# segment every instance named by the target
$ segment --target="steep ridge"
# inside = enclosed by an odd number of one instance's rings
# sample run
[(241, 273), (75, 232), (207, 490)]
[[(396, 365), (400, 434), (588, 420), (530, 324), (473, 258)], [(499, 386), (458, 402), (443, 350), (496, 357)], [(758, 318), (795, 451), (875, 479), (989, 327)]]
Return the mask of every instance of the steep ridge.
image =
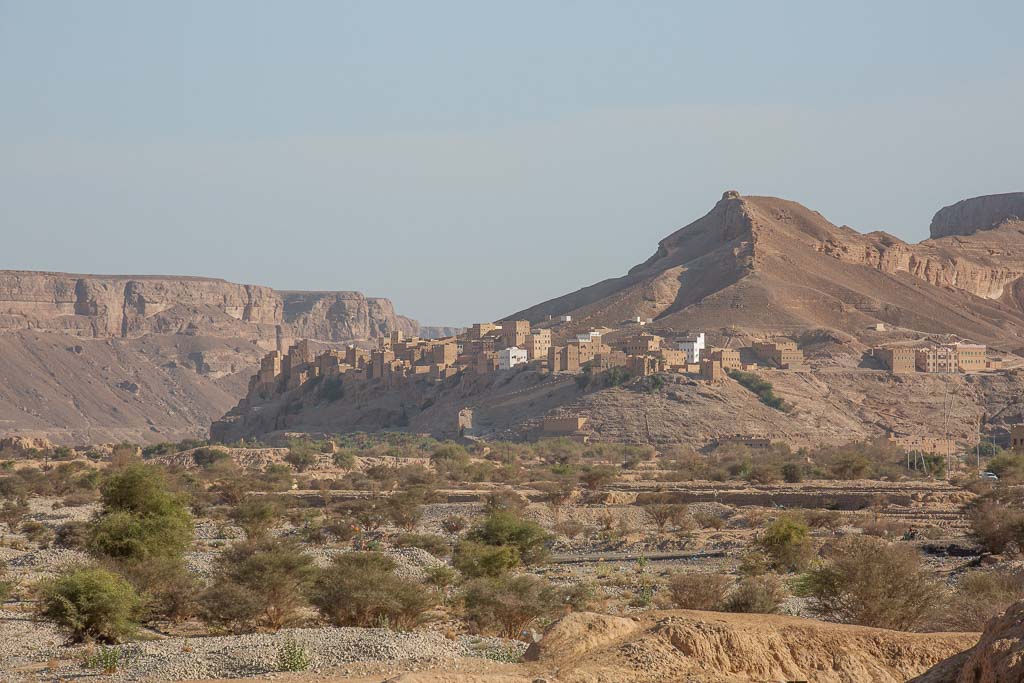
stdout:
[(660, 328), (725, 330), (762, 334), (795, 334), (819, 327), (857, 335), (878, 321), (924, 333), (954, 334), (1016, 349), (1024, 345), (1024, 284), (1024, 230), (1013, 220), (968, 236), (946, 236), (912, 245), (884, 232), (862, 234), (850, 228), (833, 225), (818, 213), (792, 201), (768, 197), (743, 197), (731, 190), (704, 216), (661, 241), (655, 255), (620, 278), (608, 280), (514, 314), (539, 322), (553, 315), (572, 315), (577, 326), (613, 326), (633, 317), (655, 318)]
[(59, 443), (81, 444), (128, 439), (132, 441), (172, 440), (205, 435), (212, 421), (225, 413), (244, 394), (248, 378), (266, 351), (286, 346), (298, 337), (335, 344), (387, 335), (395, 329), (415, 335), (419, 323), (396, 313), (390, 300), (368, 297), (358, 292), (296, 292), (198, 277), (106, 276), (0, 270), (0, 435), (43, 437)]

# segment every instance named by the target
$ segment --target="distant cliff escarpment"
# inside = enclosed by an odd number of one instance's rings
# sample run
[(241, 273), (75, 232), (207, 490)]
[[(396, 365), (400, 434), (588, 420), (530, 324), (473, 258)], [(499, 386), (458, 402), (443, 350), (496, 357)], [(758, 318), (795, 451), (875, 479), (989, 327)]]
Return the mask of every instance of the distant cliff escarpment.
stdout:
[(287, 347), (296, 338), (310, 339), (327, 346), (371, 340), (397, 331), (416, 335), (419, 323), (396, 313), (391, 301), (352, 291), (320, 292), (278, 291), (265, 286), (237, 284), (217, 279), (179, 276), (107, 276), (25, 271), (0, 271), (0, 437), (46, 438), (56, 443), (81, 444), (121, 441), (150, 442), (205, 436), (211, 422), (225, 413), (245, 394), (247, 382), (265, 352)]
[(418, 333), (418, 322), (397, 314), (390, 300), (368, 297), (356, 291), (317, 292), (279, 291), (264, 286), (237, 284), (217, 279), (189, 277), (105, 276), (23, 271), (0, 271), (0, 333), (26, 330), (59, 332), (86, 338), (136, 338), (148, 334), (197, 334), (221, 337), (239, 337), (257, 342), (264, 347), (275, 347), (279, 338), (285, 341), (297, 337), (333, 342), (376, 338), (397, 330), (410, 334)]
[(963, 200), (939, 210), (931, 222), (930, 233), (933, 238), (945, 237), (953, 235), (971, 235), (979, 231), (994, 229), (1009, 223), (1017, 223), (1019, 228), (1024, 228), (1024, 192), (1017, 192), (977, 197)]

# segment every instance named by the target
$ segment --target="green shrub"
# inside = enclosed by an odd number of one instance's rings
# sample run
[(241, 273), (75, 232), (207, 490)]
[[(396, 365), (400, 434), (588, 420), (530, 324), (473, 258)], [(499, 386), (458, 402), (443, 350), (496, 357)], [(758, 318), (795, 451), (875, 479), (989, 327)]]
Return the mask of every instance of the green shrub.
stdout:
[(497, 577), (520, 565), (520, 557), (517, 548), (513, 546), (493, 545), (464, 540), (457, 544), (453, 557), (453, 566), (466, 576), (471, 577)]
[[(238, 629), (253, 625), (265, 625), (276, 630), (294, 621), (300, 608), (306, 605), (305, 594), (316, 573), (311, 557), (303, 553), (296, 543), (274, 539), (266, 539), (235, 544), (226, 549), (218, 559), (213, 584), (206, 592), (204, 600), (206, 621)], [(239, 599), (239, 606), (226, 605), (218, 599), (218, 593), (229, 593)], [(245, 610), (256, 606), (255, 613)], [(225, 608), (221, 613), (216, 608)]]
[(161, 471), (152, 466), (135, 463), (126, 466), (108, 479), (101, 488), (103, 508), (91, 528), (88, 546), (94, 554), (124, 561), (143, 561), (155, 557), (180, 557), (189, 545), (193, 534), (192, 518), (184, 499), (170, 492)]
[(194, 463), (198, 466), (204, 469), (212, 469), (222, 464), (232, 460), (230, 454), (222, 449), (203, 447), (195, 450), (192, 455)]
[(319, 458), (319, 449), (316, 444), (308, 441), (294, 439), (289, 444), (289, 451), (283, 459), (298, 472), (303, 472), (316, 464)]
[(90, 651), (85, 655), (83, 663), (86, 668), (95, 669), (99, 669), (104, 675), (110, 675), (125, 667), (132, 659), (131, 654), (125, 649), (118, 647), (111, 647), (101, 646)]
[(38, 613), (42, 618), (52, 621), (68, 632), (73, 641), (78, 642), (90, 639), (110, 643), (115, 643), (133, 634), (137, 628), (136, 620), (141, 606), (141, 600), (131, 585), (126, 580), (111, 572), (100, 568), (80, 566), (68, 569), (55, 577), (41, 582), (38, 590), (39, 596)]
[(725, 603), (732, 581), (728, 576), (716, 574), (677, 573), (670, 577), (668, 584), (668, 589), (675, 606), (683, 609), (706, 610), (720, 610)]
[(460, 596), (467, 622), (476, 632), (492, 632), (497, 635), (509, 638), (518, 637), (533, 622), (539, 618), (553, 614), (561, 605), (560, 593), (545, 579), (527, 575), (475, 579), (466, 584)]
[(846, 623), (900, 630), (911, 630), (923, 627), (932, 619), (942, 594), (941, 589), (922, 566), (917, 552), (912, 546), (888, 543), (874, 537), (852, 537), (836, 543), (829, 549), (828, 560), (824, 565), (809, 572), (801, 581), (800, 590), (812, 598), (812, 607), (819, 615)]
[(229, 518), (244, 531), (248, 539), (255, 540), (265, 537), (269, 531), (279, 520), (282, 513), (282, 507), (275, 497), (263, 495), (251, 495), (245, 497), (229, 513)]
[(421, 586), (394, 575), (395, 562), (386, 556), (371, 552), (352, 552), (336, 556), (330, 566), (320, 571), (310, 593), (310, 599), (324, 617), (334, 625), (367, 627), (380, 626), (391, 626), (401, 629), (413, 628), (421, 619), (423, 614), (434, 605), (431, 593)]
[(347, 470), (352, 468), (355, 464), (355, 453), (349, 449), (341, 449), (332, 454), (332, 462), (335, 467)]
[(538, 523), (522, 518), (510, 511), (498, 511), (490, 514), (467, 534), (467, 540), (492, 546), (503, 546), (515, 548), (519, 562), (528, 565), (539, 563), (547, 557), (548, 551), (546, 545), (552, 538)]
[(789, 462), (783, 464), (781, 469), (783, 480), (787, 483), (799, 483), (803, 481), (804, 477), (804, 469), (802, 465), (798, 463)]
[(448, 543), (443, 537), (432, 534), (421, 534), (405, 533), (392, 536), (390, 541), (393, 546), (399, 548), (414, 547), (424, 550), (437, 557), (442, 557), (446, 556), (451, 552), (451, 548)]
[(770, 407), (782, 411), (788, 411), (788, 405), (779, 397), (774, 394), (773, 388), (772, 384), (757, 374), (752, 372), (746, 372), (729, 368), (726, 373), (733, 379), (753, 393), (756, 394), (761, 402)]
[(771, 523), (765, 530), (757, 542), (758, 546), (767, 554), (776, 568), (791, 571), (798, 571), (806, 567), (813, 556), (814, 550), (807, 524), (800, 518), (784, 513)]
[(312, 660), (304, 647), (292, 639), (288, 639), (278, 648), (277, 663), (277, 667), (279, 671), (292, 672), (304, 671), (310, 667)]

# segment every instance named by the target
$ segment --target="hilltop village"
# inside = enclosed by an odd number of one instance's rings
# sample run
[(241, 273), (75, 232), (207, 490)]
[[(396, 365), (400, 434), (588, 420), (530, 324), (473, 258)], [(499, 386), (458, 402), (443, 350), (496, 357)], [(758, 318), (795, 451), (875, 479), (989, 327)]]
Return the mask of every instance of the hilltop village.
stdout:
[[(590, 329), (581, 333), (568, 316), (534, 325), (525, 320), (508, 320), (495, 323), (477, 323), (456, 336), (434, 339), (409, 337), (399, 331), (378, 339), (374, 349), (357, 346), (317, 351), (309, 340), (298, 341), (284, 353), (272, 351), (263, 358), (259, 371), (250, 380), (248, 393), (239, 410), (266, 403), (312, 382), (340, 396), (359, 384), (389, 390), (419, 383), (439, 383), (468, 374), (483, 375), (528, 369), (542, 374), (615, 377), (619, 382), (671, 374), (691, 383), (715, 384), (735, 379), (748, 388), (775, 373), (817, 373), (796, 341), (784, 337), (752, 341), (736, 348), (710, 345), (704, 332), (681, 334), (653, 331), (651, 321), (632, 320), (618, 328)], [(864, 355), (863, 369), (885, 369), (893, 375), (985, 372), (1001, 369), (1001, 359), (990, 358), (986, 346), (963, 342), (913, 347), (900, 342), (891, 346), (871, 348)], [(957, 447), (948, 434), (904, 432), (890, 435), (890, 441), (907, 450), (946, 455)], [(586, 417), (551, 413), (542, 419), (542, 435), (579, 436)], [(730, 439), (751, 448), (768, 448), (772, 441), (763, 435), (739, 434)], [(460, 416), (460, 433), (472, 423), (470, 417), (464, 425)]]
[(533, 328), (528, 320), (515, 320), (498, 323), (477, 323), (461, 335), (440, 339), (408, 338), (398, 330), (378, 340), (377, 348), (366, 349), (351, 345), (345, 349), (314, 353), (308, 340), (298, 341), (283, 355), (277, 350), (264, 356), (259, 372), (250, 380), (249, 399), (269, 399), (317, 378), (380, 382), (387, 388), (414, 381), (442, 381), (462, 372), (493, 373), (528, 365), (537, 370), (560, 374), (621, 368), (631, 376), (643, 377), (666, 372), (683, 373), (708, 382), (724, 381), (728, 370), (755, 371), (760, 365), (789, 370), (806, 369), (804, 355), (790, 339), (756, 342), (748, 349), (757, 360), (744, 361), (740, 349), (707, 347), (704, 332), (670, 339), (651, 333), (630, 334), (614, 345), (605, 341), (605, 330), (593, 330), (559, 339), (550, 328)]

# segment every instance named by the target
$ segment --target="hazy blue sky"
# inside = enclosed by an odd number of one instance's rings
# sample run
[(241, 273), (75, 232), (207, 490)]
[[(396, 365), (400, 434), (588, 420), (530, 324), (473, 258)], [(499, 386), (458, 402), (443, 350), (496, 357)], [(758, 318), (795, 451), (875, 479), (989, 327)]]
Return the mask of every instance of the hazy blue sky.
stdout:
[(0, 1), (0, 268), (207, 275), (289, 289), (355, 289), (394, 300), (399, 310), (429, 324), (493, 318), (619, 273), (652, 254), (659, 239), (706, 212), (726, 189), (792, 198), (859, 230), (885, 229), (907, 240), (923, 239), (934, 210), (966, 196), (1024, 190), (1024, 74), (1024, 2), (879, 2), (431, 2)]

